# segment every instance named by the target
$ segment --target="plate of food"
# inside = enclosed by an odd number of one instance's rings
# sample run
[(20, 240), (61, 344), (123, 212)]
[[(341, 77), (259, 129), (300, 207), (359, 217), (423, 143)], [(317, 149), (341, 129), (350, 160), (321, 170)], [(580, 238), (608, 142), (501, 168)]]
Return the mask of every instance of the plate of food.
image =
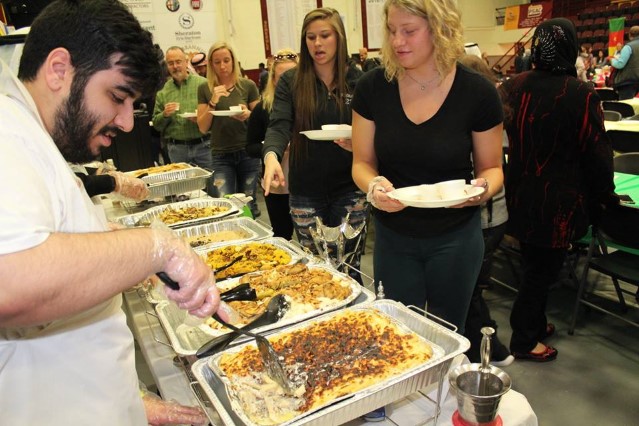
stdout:
[[(473, 197), (481, 195), (485, 190), (485, 188), (466, 184), (461, 180), (461, 184), (456, 181), (449, 181), (436, 184), (428, 185), (427, 184), (396, 189), (387, 193), (389, 197), (398, 201), (407, 206), (421, 208), (441, 208), (448, 207), (460, 204)], [(451, 187), (453, 182), (455, 182), (454, 187)]]
[(243, 113), (243, 111), (241, 110), (212, 110), (214, 111), (209, 111), (212, 115), (226, 117), (238, 115)]
[(196, 118), (197, 116), (197, 112), (187, 112), (185, 113), (179, 114), (180, 117), (185, 118)]

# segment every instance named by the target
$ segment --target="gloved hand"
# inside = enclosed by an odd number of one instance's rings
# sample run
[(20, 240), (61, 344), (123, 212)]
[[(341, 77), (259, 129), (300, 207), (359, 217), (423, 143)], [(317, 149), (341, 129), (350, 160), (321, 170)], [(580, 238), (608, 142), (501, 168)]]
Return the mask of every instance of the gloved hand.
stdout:
[(165, 401), (155, 394), (147, 391), (142, 391), (143, 395), (142, 397), (147, 418), (148, 424), (152, 426), (169, 425), (177, 424), (200, 425), (204, 426), (208, 424), (207, 416), (201, 408), (197, 407), (184, 406), (174, 401)]
[(142, 201), (148, 197), (149, 191), (144, 181), (138, 178), (126, 175), (123, 173), (115, 171), (109, 171), (108, 174), (114, 177), (116, 184), (113, 192), (117, 193), (125, 197), (130, 198), (138, 202)]
[(154, 243), (153, 256), (152, 262), (156, 271), (166, 273), (171, 279), (179, 284), (179, 290), (175, 290), (165, 287), (165, 292), (168, 298), (176, 302), (178, 308), (187, 310), (190, 314), (201, 317), (209, 317), (218, 309), (220, 302), (219, 293), (215, 284), (215, 279), (212, 269), (196, 254), (185, 240), (168, 229), (165, 225), (158, 221), (154, 221), (151, 225)]

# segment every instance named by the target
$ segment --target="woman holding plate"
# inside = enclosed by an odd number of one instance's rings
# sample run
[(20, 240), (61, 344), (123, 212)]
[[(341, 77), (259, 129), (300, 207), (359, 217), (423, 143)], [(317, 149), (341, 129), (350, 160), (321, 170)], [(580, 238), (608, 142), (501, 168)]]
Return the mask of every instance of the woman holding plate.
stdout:
[[(263, 185), (267, 196), (272, 186), (284, 185), (285, 179), (280, 162), (290, 141), (289, 199), (291, 214), (298, 239), (305, 247), (315, 251), (310, 229), (316, 226), (316, 217), (320, 217), (324, 225), (335, 228), (350, 213), (350, 224), (355, 228), (364, 223), (369, 212), (365, 194), (357, 188), (351, 176), (352, 150), (350, 139), (325, 140), (313, 140), (299, 132), (320, 130), (324, 124), (351, 124), (351, 102), (356, 80), (362, 75), (361, 71), (348, 66), (348, 56), (345, 30), (338, 11), (330, 8), (320, 8), (307, 13), (303, 23), (299, 61), (297, 67), (284, 73), (278, 82), (263, 149), (265, 170)], [(363, 243), (349, 264), (358, 268)], [(354, 241), (346, 246), (346, 254), (354, 250)]]
[(255, 202), (257, 181), (260, 173), (260, 160), (249, 156), (246, 151), (247, 121), (253, 109), (259, 101), (259, 92), (255, 83), (251, 80), (241, 77), (238, 60), (231, 46), (224, 42), (217, 42), (209, 48), (207, 68), (207, 83), (201, 85), (198, 90), (198, 100), (197, 121), (199, 129), (202, 133), (211, 133), (213, 159), (212, 163), (214, 172), (213, 181), (219, 196), (240, 192), (252, 197), (250, 205), (253, 216), (260, 215)]
[[(376, 238), (374, 252), (375, 279), (383, 281), (387, 296), (403, 303), (429, 307), (428, 311), (454, 324), (463, 332), (468, 306), (482, 262), (483, 244), (479, 206), (499, 191), (503, 183), (501, 162), (502, 124), (503, 116), (501, 102), (495, 87), (482, 76), (457, 63), (464, 52), (460, 14), (454, 0), (387, 0), (384, 6), (385, 36), (382, 48), (383, 68), (372, 70), (359, 80), (353, 102), (353, 177), (361, 189), (368, 191), (368, 197), (374, 207)], [(485, 190), (472, 190), (479, 194), (448, 208), (424, 208), (408, 207), (391, 197), (393, 189), (461, 179)]]

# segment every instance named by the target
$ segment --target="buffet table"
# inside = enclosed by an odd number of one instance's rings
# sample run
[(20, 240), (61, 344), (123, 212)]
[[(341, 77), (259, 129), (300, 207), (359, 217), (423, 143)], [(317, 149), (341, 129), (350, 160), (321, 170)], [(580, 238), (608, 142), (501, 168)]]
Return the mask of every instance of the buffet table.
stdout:
[[(191, 356), (178, 356), (172, 347), (152, 305), (146, 301), (141, 291), (131, 290), (123, 294), (123, 307), (129, 320), (130, 327), (138, 344), (160, 394), (164, 399), (177, 401), (182, 404), (195, 406), (199, 405), (205, 409), (213, 426), (221, 426), (225, 425), (195, 378), (190, 366), (197, 360)], [(387, 407), (387, 419), (382, 422), (376, 422), (377, 425), (410, 425), (425, 424), (432, 425), (437, 406), (435, 402), (437, 393), (436, 383), (423, 390), (403, 398)], [(502, 399), (499, 412), (505, 425), (537, 426), (537, 418), (525, 397), (511, 389)], [(454, 395), (448, 392), (448, 383), (445, 379), (438, 425), (452, 425), (452, 416), (457, 407), (457, 401)], [(128, 213), (119, 203), (113, 203), (109, 197), (102, 197), (101, 203), (108, 218), (113, 220)], [(462, 363), (468, 363), (467, 358), (462, 354), (452, 360), (451, 369)], [(344, 424), (352, 426), (369, 424), (359, 418)]]

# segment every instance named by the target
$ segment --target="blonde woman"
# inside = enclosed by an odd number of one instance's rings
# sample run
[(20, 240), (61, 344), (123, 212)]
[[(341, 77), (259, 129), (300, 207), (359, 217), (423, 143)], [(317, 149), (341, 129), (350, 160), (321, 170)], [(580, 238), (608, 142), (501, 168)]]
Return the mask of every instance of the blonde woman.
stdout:
[[(352, 227), (356, 227), (364, 222), (368, 215), (368, 205), (365, 194), (358, 189), (351, 176), (352, 153), (351, 140), (319, 141), (307, 139), (300, 131), (321, 129), (323, 124), (351, 124), (351, 100), (355, 85), (362, 72), (354, 67), (349, 67), (346, 36), (343, 24), (338, 11), (331, 8), (318, 8), (306, 14), (302, 27), (299, 64), (296, 68), (283, 74), (277, 86), (263, 151), (265, 167), (264, 180), (265, 195), (270, 192), (271, 184), (276, 187), (285, 184), (286, 180), (280, 162), (290, 140), (291, 148), (289, 177), (290, 206), (296, 234), (300, 242), (310, 250), (316, 250), (309, 229), (315, 226), (315, 217), (320, 217), (326, 226), (338, 226), (349, 212)], [(348, 263), (358, 268), (361, 248)], [(346, 253), (352, 252), (354, 248), (347, 244)]]
[[(248, 123), (247, 140), (247, 151), (252, 157), (261, 158), (262, 150), (262, 145), (267, 129), (275, 95), (275, 89), (280, 76), (297, 65), (298, 56), (292, 49), (281, 49), (273, 57), (273, 61), (269, 70), (265, 87), (262, 95), (262, 99), (253, 110)], [(292, 238), (293, 232), (293, 224), (289, 210), (289, 195), (287, 185), (275, 188), (271, 187), (269, 193), (265, 198), (266, 205), (271, 225), (275, 236), (284, 238), (288, 240)], [(283, 174), (288, 177), (288, 163), (289, 151), (287, 147), (282, 159)]]
[[(240, 69), (237, 57), (230, 45), (224, 42), (217, 42), (209, 49), (207, 67), (207, 83), (200, 86), (198, 90), (198, 127), (202, 133), (211, 133), (212, 161), (214, 173), (213, 182), (220, 196), (240, 192), (250, 196), (255, 200), (257, 182), (260, 171), (260, 160), (249, 157), (246, 151), (246, 141), (247, 121), (259, 100), (259, 91), (254, 82), (240, 76)], [(239, 106), (243, 109), (240, 114), (231, 116), (213, 116), (214, 111), (230, 110), (230, 106)], [(250, 205), (253, 215), (259, 216), (257, 205), (254, 200)]]
[[(461, 18), (455, 0), (387, 0), (383, 8), (385, 35), (382, 48), (383, 68), (374, 69), (363, 76), (358, 83), (353, 102), (353, 177), (372, 203), (375, 222), (374, 272), (376, 280), (383, 281), (387, 296), (406, 304), (427, 305), (429, 311), (456, 325), (462, 334), (472, 293), (480, 270), (484, 250), (479, 206), (499, 191), (503, 183), (501, 153), (503, 112), (499, 96), (492, 82), (456, 63), (464, 52)], [(421, 208), (407, 207), (386, 194), (393, 189), (461, 178), (485, 189), (484, 193), (452, 208)]]

